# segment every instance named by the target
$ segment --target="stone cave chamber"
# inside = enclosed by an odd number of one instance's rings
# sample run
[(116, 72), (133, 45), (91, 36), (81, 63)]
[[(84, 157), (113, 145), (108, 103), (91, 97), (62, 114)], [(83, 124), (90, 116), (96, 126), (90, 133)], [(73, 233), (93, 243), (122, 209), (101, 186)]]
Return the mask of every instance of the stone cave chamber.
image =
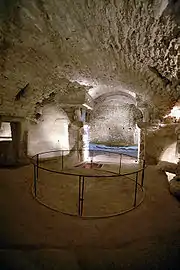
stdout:
[[(179, 269), (180, 225), (180, 69), (180, 0), (174, 0), (38, 0), (0, 0), (0, 7), (0, 156), (0, 198), (1, 203), (0, 248), (0, 269), (62, 269), (133, 269)], [(109, 214), (114, 209), (118, 212), (120, 205), (124, 206), (133, 195), (134, 186), (126, 185), (123, 174), (134, 173), (133, 181), (139, 181), (141, 169), (144, 179), (143, 198), (137, 197), (138, 207), (127, 213), (113, 218), (89, 220), (63, 215), (63, 211), (75, 211), (70, 203), (58, 202), (59, 196), (73, 202), (77, 206), (75, 189), (78, 185), (69, 178), (77, 173), (80, 182), (86, 176), (89, 182), (85, 188), (85, 197), (79, 198), (87, 207), (86, 213), (99, 216), (103, 213)], [(33, 176), (39, 185), (39, 196), (44, 199), (45, 208), (35, 200), (30, 191), (33, 184)], [(122, 177), (121, 184), (110, 175), (110, 171), (117, 174), (117, 169)], [(34, 177), (37, 166), (44, 168)], [(61, 211), (51, 211), (59, 206)], [(96, 193), (88, 196), (88, 190)], [(98, 202), (103, 206), (98, 209)], [(36, 218), (38, 225), (33, 225)], [(132, 230), (132, 222), (136, 225)], [(64, 181), (61, 187), (59, 181)], [(122, 202), (117, 200), (122, 196)], [(138, 169), (140, 174), (135, 174)], [(58, 181), (59, 172), (61, 176)], [(92, 207), (87, 206), (88, 202)]]

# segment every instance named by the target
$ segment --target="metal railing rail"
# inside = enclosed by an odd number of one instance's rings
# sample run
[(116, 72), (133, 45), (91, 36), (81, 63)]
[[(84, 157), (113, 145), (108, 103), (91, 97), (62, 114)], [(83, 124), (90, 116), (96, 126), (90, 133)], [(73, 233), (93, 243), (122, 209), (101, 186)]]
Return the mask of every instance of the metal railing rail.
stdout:
[[(64, 157), (63, 156), (63, 152), (68, 150), (55, 150), (51, 151), (43, 152), (37, 154), (30, 158), (31, 162), (33, 165), (33, 170), (34, 174), (33, 181), (33, 192), (36, 199), (37, 197), (37, 185), (39, 173), (39, 169), (53, 173), (59, 174), (62, 175), (77, 176), (79, 177), (78, 192), (78, 216), (83, 217), (84, 194), (85, 183), (85, 179), (94, 177), (99, 178), (107, 178), (126, 177), (131, 180), (135, 182), (134, 191), (134, 196), (133, 207), (124, 212), (127, 212), (133, 209), (142, 203), (143, 199), (137, 206), (137, 198), (138, 186), (140, 187), (143, 192), (144, 190), (144, 182), (145, 172), (144, 172), (146, 167), (145, 160), (143, 160), (143, 164), (142, 168), (135, 170), (132, 172), (125, 173), (121, 173), (122, 163), (122, 156), (125, 154), (121, 154), (112, 152), (113, 154), (117, 154), (120, 155), (118, 173), (110, 171), (105, 171), (113, 174), (109, 175), (98, 175), (92, 174), (92, 175), (80, 173), (75, 173), (60, 171), (58, 171), (46, 168), (39, 166), (40, 156), (40, 155), (54, 152), (58, 152), (61, 151), (62, 155), (61, 157)], [(135, 175), (135, 180), (134, 180), (129, 177), (127, 177), (131, 175)], [(141, 173), (140, 185), (138, 182), (138, 177)], [(63, 158), (62, 158), (61, 163), (61, 168), (63, 171)], [(105, 217), (115, 216), (117, 214), (112, 214), (114, 215), (109, 215)], [(93, 157), (90, 162), (91, 162), (91, 169), (93, 162)], [(97, 151), (104, 152), (101, 150), (96, 150), (93, 152), (99, 152)], [(65, 213), (63, 214), (67, 214), (69, 213)], [(40, 202), (43, 204), (45, 203)]]

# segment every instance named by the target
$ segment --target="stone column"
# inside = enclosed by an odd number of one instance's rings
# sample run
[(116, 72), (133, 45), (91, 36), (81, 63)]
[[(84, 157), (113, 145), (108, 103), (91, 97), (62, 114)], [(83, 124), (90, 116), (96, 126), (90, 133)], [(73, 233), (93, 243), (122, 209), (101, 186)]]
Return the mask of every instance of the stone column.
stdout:
[(78, 124), (80, 128), (79, 127), (78, 139), (78, 143), (79, 157), (79, 161), (88, 161), (89, 155), (89, 127), (87, 121), (88, 121), (87, 117), (88, 115), (86, 108), (81, 108), (81, 114), (79, 119), (81, 120), (79, 124)]
[(77, 162), (79, 162), (83, 161), (83, 128), (82, 109), (79, 107), (65, 107), (64, 110), (67, 114), (70, 121), (69, 128), (69, 140), (70, 148), (74, 153), (75, 154), (74, 159), (76, 155)]
[(138, 159), (141, 161), (145, 159), (145, 133), (146, 135), (145, 130), (146, 129), (142, 128), (140, 130), (140, 137), (139, 141), (140, 139), (139, 150), (139, 154)]
[(25, 120), (21, 122), (21, 129), (20, 144), (20, 157), (21, 161), (26, 163), (27, 162), (28, 162), (27, 158), (28, 150), (28, 128), (27, 121)]
[(28, 163), (27, 155), (27, 151), (28, 135), (26, 121), (24, 120), (16, 122), (11, 122), (12, 141), (14, 157), (14, 162), (16, 163), (25, 164), (23, 163)]
[(138, 162), (142, 161), (145, 157), (145, 143), (146, 125), (145, 125), (147, 118), (148, 120), (148, 115), (146, 111), (145, 107), (141, 107), (136, 109), (136, 117), (135, 119), (138, 131)]
[(19, 159), (20, 153), (19, 154), (20, 150), (20, 146), (21, 130), (21, 123), (19, 122), (12, 122), (10, 123), (11, 125), (12, 141), (13, 148), (13, 152), (14, 162), (17, 163)]
[(80, 126), (78, 130), (78, 132), (77, 136), (78, 134), (77, 141), (77, 148), (78, 152), (79, 162), (82, 162), (84, 160), (83, 157), (83, 149), (84, 151), (83, 146), (83, 121), (82, 123), (81, 121)]
[(88, 125), (87, 123), (89, 119), (89, 114), (86, 108), (76, 107), (67, 107), (62, 109), (66, 112), (68, 116), (70, 121), (69, 128), (69, 138), (70, 148), (76, 151), (76, 155), (78, 156), (78, 161), (81, 162), (85, 160), (88, 160), (89, 151), (88, 132)]
[(150, 120), (149, 111), (148, 113), (148, 108), (146, 107), (140, 107), (139, 109), (142, 113), (143, 118), (143, 122), (149, 122)]
[(138, 145), (138, 162), (143, 161), (141, 160), (145, 159), (145, 132), (144, 123), (142, 122), (138, 122), (137, 125), (139, 129)]

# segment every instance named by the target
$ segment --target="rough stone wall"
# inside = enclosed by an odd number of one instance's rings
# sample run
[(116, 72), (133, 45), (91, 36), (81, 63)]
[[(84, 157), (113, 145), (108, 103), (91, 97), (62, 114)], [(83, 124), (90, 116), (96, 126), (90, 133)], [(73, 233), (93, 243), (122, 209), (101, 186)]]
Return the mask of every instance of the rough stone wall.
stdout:
[(33, 155), (40, 152), (56, 150), (69, 150), (69, 139), (68, 128), (69, 120), (66, 114), (62, 109), (58, 108), (54, 105), (47, 105), (43, 107), (41, 119), (40, 118), (38, 123), (29, 124), (28, 145), (28, 153), (29, 155)]
[[(44, 96), (53, 91), (64, 91), (70, 81), (74, 80), (94, 86), (106, 85), (123, 87), (127, 89), (140, 94), (142, 99), (146, 101), (157, 109), (157, 115), (167, 113), (179, 96), (180, 84), (180, 55), (179, 18), (180, 10), (179, 1), (125, 0), (93, 0), (89, 1), (85, 0), (56, 0), (52, 1), (46, 0), (0, 0), (0, 66), (1, 70), (0, 85), (0, 113), (15, 115), (24, 115), (30, 114), (32, 108), (38, 100), (42, 100)], [(23, 96), (19, 101), (14, 102), (17, 93), (26, 87)]]
[[(175, 125), (167, 125), (167, 126), (159, 128), (159, 129), (152, 131), (147, 131), (147, 133), (145, 141), (146, 145), (145, 150), (145, 154), (146, 162), (149, 164), (157, 164), (161, 157), (164, 151), (174, 143), (176, 143)], [(173, 147), (172, 146), (172, 151), (176, 150)], [(172, 156), (174, 157), (174, 154), (172, 152)], [(169, 161), (171, 160), (166, 160)]]
[(162, 153), (161, 157), (160, 155), (160, 160), (163, 161), (169, 162), (172, 163), (176, 163), (176, 165), (178, 161), (178, 157), (176, 153), (176, 142), (173, 143), (166, 148), (165, 149)]
[(117, 101), (109, 101), (98, 105), (94, 110), (91, 115), (90, 128), (90, 141), (95, 142), (111, 143), (124, 144), (134, 144), (134, 137), (135, 125), (133, 115), (131, 111), (131, 106), (128, 104), (124, 104)]

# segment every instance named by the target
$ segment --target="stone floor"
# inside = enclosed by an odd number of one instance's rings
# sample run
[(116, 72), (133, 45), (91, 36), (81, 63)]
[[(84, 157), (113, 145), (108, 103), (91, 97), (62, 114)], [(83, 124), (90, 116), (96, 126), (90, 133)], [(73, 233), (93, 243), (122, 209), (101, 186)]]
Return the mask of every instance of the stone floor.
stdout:
[[(129, 175), (130, 179), (126, 176), (116, 176), (118, 175), (102, 169), (107, 167), (107, 164), (101, 168), (97, 169), (72, 168), (68, 171), (76, 175), (64, 175), (50, 172), (39, 169), (37, 185), (37, 199), (48, 206), (61, 212), (73, 215), (78, 215), (79, 179), (78, 173), (84, 175), (84, 190), (83, 217), (102, 217), (112, 215), (116, 215), (132, 209), (134, 205), (135, 195), (135, 181), (131, 181), (136, 178), (134, 174)], [(136, 205), (138, 205), (142, 202), (144, 195), (143, 189), (138, 184), (136, 195)], [(141, 178), (142, 174), (140, 171), (138, 179), (138, 182), (141, 183)], [(118, 166), (116, 170), (117, 172)]]
[(91, 220), (81, 219), (77, 217), (71, 217), (54, 212), (38, 203), (33, 197), (31, 191), (33, 169), (30, 165), (16, 169), (0, 169), (0, 205), (1, 209), (0, 214), (0, 269), (13, 269), (17, 270), (24, 269), (36, 270), (47, 269), (86, 269), (84, 270), (102, 269), (179, 269), (180, 257), (180, 204), (169, 192), (167, 179), (164, 173), (157, 171), (156, 167), (150, 166), (146, 169), (145, 178), (146, 197), (143, 203), (136, 209), (126, 214), (112, 218)]

